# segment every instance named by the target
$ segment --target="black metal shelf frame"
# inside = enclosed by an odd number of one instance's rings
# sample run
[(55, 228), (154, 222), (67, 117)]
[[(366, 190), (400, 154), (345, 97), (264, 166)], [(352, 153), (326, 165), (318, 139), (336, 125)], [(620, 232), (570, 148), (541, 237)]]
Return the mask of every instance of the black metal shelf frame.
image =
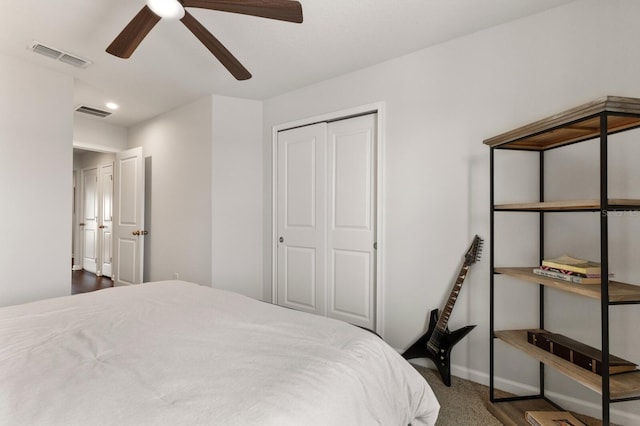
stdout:
[[(614, 132), (608, 132), (608, 116), (614, 115), (640, 116), (636, 114), (614, 113), (604, 111), (588, 118), (599, 116), (600, 124), (599, 144), (600, 168), (600, 208), (588, 209), (547, 210), (533, 209), (495, 209), (495, 150), (517, 150), (509, 146), (513, 141), (502, 146), (490, 146), (490, 245), (489, 249), (490, 279), (490, 402), (495, 403), (542, 398), (560, 409), (559, 406), (545, 396), (545, 363), (539, 362), (539, 394), (502, 398), (497, 398), (495, 394), (495, 350), (494, 346), (495, 334), (495, 253), (494, 249), (495, 229), (495, 212), (512, 212), (539, 213), (539, 259), (541, 263), (544, 258), (544, 229), (545, 213), (568, 212), (600, 212), (600, 237), (601, 271), (602, 276), (600, 305), (601, 315), (601, 350), (604, 356), (602, 362), (603, 366), (601, 399), (602, 403), (602, 419), (604, 425), (610, 425), (610, 403), (639, 400), (640, 396), (612, 399), (610, 393), (609, 356), (605, 356), (609, 353), (609, 306), (638, 304), (638, 301), (624, 302), (609, 302), (609, 271), (608, 215), (603, 213), (608, 211), (625, 210), (639, 210), (638, 206), (627, 206), (609, 205), (608, 190), (608, 135), (637, 128), (638, 126)], [(545, 202), (544, 179), (545, 151), (561, 147), (555, 146), (539, 150), (529, 149), (516, 149), (524, 152), (539, 151), (539, 202)], [(544, 329), (545, 309), (544, 303), (545, 285), (539, 284), (539, 328)], [(566, 146), (595, 138), (591, 137), (560, 146)], [(554, 128), (553, 130), (576, 123), (565, 123)]]

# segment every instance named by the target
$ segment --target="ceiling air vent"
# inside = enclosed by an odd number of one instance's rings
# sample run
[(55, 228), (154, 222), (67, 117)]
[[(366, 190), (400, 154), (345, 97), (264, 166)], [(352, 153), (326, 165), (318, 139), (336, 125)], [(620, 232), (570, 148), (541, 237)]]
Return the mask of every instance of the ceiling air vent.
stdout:
[(96, 108), (83, 105), (79, 105), (75, 110), (75, 111), (103, 118), (110, 116), (113, 113), (106, 111)]
[(79, 68), (85, 68), (89, 66), (91, 62), (87, 60), (77, 56), (52, 47), (44, 45), (36, 41), (33, 41), (30, 46), (30, 49), (35, 52), (51, 58)]

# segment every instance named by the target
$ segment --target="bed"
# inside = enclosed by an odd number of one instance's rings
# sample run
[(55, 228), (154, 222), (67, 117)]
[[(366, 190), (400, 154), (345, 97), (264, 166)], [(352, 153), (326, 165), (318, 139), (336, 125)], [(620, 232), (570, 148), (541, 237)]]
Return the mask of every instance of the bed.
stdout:
[(0, 425), (322, 425), (434, 425), (439, 409), (438, 401), (423, 377), (395, 351), (374, 334), (345, 323), (283, 308), (232, 293), (181, 281), (163, 281), (39, 301), (0, 309)]

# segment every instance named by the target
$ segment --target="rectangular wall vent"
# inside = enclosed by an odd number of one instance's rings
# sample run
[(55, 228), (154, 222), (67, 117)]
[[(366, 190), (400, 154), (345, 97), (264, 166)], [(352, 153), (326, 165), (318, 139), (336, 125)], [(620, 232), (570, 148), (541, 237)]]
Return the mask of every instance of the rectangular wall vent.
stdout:
[(75, 110), (75, 111), (103, 118), (110, 116), (112, 113), (107, 111), (101, 110), (97, 108), (84, 105), (79, 105)]
[(91, 62), (76, 55), (71, 54), (55, 48), (43, 44), (36, 41), (33, 41), (30, 46), (30, 49), (35, 52), (53, 59), (58, 60), (67, 64), (80, 68), (87, 68), (91, 63)]

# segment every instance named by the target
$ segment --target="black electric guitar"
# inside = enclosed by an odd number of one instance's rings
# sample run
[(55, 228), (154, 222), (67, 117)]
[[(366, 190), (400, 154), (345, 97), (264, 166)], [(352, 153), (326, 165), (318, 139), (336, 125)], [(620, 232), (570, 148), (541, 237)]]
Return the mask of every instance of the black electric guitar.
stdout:
[(432, 360), (435, 364), (445, 385), (451, 387), (450, 358), (452, 348), (476, 326), (470, 325), (454, 331), (449, 331), (447, 325), (455, 303), (457, 299), (470, 266), (479, 260), (483, 241), (477, 234), (464, 256), (464, 262), (459, 272), (458, 276), (440, 316), (437, 309), (431, 310), (428, 331), (403, 353), (404, 359), (421, 358), (425, 357)]

